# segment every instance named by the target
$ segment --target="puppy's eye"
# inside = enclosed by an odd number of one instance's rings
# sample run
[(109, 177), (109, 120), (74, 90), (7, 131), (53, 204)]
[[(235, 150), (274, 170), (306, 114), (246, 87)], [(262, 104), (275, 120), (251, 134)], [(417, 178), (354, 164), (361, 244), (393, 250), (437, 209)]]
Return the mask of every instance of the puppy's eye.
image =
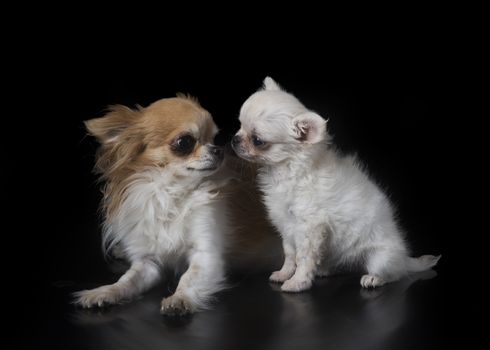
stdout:
[(262, 146), (266, 143), (265, 142), (255, 135), (253, 135), (252, 138), (252, 143), (257, 147)]
[(176, 140), (172, 146), (173, 151), (182, 155), (186, 155), (191, 153), (193, 151), (196, 141), (194, 137), (190, 135), (183, 135)]

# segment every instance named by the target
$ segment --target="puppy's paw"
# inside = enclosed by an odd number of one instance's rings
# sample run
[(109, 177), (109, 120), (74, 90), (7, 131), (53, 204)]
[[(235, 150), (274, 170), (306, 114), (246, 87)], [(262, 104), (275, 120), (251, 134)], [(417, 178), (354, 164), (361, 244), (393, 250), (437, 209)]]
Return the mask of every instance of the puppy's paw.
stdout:
[(285, 283), (281, 286), (281, 290), (284, 292), (299, 292), (304, 291), (310, 289), (312, 285), (312, 281), (308, 279), (300, 279), (294, 277), (290, 279), (284, 282)]
[(269, 281), (276, 283), (282, 283), (287, 280), (291, 278), (291, 277), (294, 273), (294, 271), (292, 272), (280, 270), (281, 271), (276, 271), (271, 274), (269, 278)]
[(111, 285), (103, 286), (90, 290), (85, 290), (74, 293), (74, 304), (78, 305), (84, 308), (101, 307), (106, 305), (115, 304), (119, 302), (121, 298), (119, 292), (117, 288)]
[(373, 288), (381, 286), (385, 284), (386, 283), (380, 276), (376, 275), (363, 275), (361, 278), (360, 283), (363, 288)]
[(197, 310), (195, 306), (186, 296), (178, 295), (174, 294), (174, 295), (167, 297), (162, 300), (161, 305), (160, 313), (164, 315), (171, 316), (180, 316), (193, 313)]

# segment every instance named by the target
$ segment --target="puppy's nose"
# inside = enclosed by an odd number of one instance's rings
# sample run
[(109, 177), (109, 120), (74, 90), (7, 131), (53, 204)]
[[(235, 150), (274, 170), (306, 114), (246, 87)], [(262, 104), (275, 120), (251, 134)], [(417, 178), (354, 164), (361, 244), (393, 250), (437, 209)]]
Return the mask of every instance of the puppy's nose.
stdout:
[(209, 148), (210, 153), (219, 158), (223, 158), (224, 154), (224, 149), (221, 147), (213, 145), (210, 145)]
[(238, 135), (234, 135), (231, 142), (233, 146), (234, 145), (238, 145), (241, 141), (241, 137)]

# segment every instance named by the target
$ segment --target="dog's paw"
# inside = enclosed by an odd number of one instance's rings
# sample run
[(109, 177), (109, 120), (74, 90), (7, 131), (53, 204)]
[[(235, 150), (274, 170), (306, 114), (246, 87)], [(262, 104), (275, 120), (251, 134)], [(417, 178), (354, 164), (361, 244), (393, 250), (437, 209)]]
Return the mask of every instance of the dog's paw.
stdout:
[(281, 271), (276, 271), (271, 274), (269, 278), (270, 283), (271, 282), (278, 283), (282, 283), (287, 280), (291, 278), (291, 277), (294, 273), (294, 271), (292, 272), (280, 270)]
[(117, 289), (111, 285), (103, 286), (90, 290), (85, 290), (77, 292), (73, 294), (74, 298), (74, 304), (78, 305), (84, 308), (101, 307), (106, 305), (117, 304), (120, 300), (120, 294)]
[(374, 275), (363, 275), (361, 278), (360, 283), (363, 288), (373, 288), (381, 286), (385, 284), (386, 283), (380, 276)]
[(161, 305), (160, 313), (164, 315), (171, 316), (180, 316), (193, 313), (196, 311), (196, 308), (190, 300), (184, 296), (180, 295), (177, 295), (173, 295), (163, 299)]
[(301, 279), (293, 277), (294, 278), (288, 279), (290, 280), (285, 281), (281, 287), (282, 292), (299, 292), (304, 291), (310, 289), (312, 285), (312, 281), (308, 279)]

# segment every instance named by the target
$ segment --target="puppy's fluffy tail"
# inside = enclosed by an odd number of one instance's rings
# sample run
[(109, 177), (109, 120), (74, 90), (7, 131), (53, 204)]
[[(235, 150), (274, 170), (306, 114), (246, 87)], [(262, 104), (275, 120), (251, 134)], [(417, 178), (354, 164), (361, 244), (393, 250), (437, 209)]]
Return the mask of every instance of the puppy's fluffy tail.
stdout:
[(435, 266), (441, 257), (441, 255), (437, 256), (429, 255), (424, 255), (416, 258), (408, 257), (407, 260), (407, 270), (410, 272), (419, 272), (427, 270)]

